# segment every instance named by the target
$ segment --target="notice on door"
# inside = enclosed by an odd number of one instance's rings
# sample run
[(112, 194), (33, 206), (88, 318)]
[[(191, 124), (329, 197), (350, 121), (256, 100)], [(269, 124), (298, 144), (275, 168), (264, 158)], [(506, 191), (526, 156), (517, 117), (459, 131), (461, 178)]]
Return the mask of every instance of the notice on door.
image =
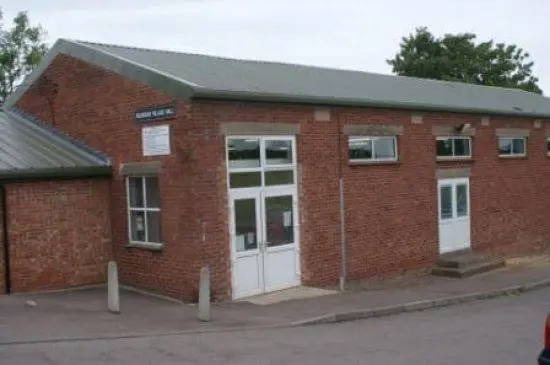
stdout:
[(170, 155), (170, 132), (169, 125), (161, 125), (159, 126), (154, 126), (142, 127), (142, 144), (143, 156), (149, 156)]

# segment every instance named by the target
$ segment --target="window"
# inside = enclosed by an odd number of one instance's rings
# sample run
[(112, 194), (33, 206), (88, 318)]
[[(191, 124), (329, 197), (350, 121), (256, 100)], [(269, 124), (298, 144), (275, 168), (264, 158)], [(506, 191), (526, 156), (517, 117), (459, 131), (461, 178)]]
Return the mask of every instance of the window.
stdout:
[(437, 137), (436, 144), (437, 159), (471, 158), (471, 137)]
[(515, 138), (499, 137), (499, 155), (504, 157), (509, 156), (526, 156), (526, 138), (522, 137), (523, 138)]
[(135, 243), (161, 244), (160, 215), (160, 197), (157, 177), (127, 177), (127, 196), (128, 210), (129, 236), (130, 242)]
[(550, 137), (547, 137), (546, 142), (546, 151), (547, 155), (549, 155), (550, 157)]
[(397, 161), (396, 137), (349, 137), (349, 143), (348, 148), (349, 160), (353, 162)]
[(296, 158), (295, 153), (295, 142), (293, 137), (285, 136), (278, 137), (271, 136), (267, 137), (231, 137), (227, 139), (227, 155), (229, 187), (232, 189), (258, 187), (262, 186), (266, 187), (270, 186), (291, 185), (295, 183)]

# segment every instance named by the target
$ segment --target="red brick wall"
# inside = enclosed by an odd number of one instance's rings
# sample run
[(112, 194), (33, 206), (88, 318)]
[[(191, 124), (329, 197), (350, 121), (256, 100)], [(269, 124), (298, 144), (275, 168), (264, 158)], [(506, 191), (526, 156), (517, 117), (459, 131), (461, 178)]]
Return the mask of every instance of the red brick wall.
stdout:
[[(168, 157), (154, 158), (162, 161), (163, 169), (160, 179), (164, 249), (162, 254), (124, 248), (127, 241), (123, 180), (117, 176), (112, 184), (113, 237), (123, 282), (187, 299), (193, 294), (200, 266), (207, 263), (212, 269), (214, 291), (220, 298), (230, 294), (230, 276), (224, 138), (219, 131), (221, 122), (279, 122), (300, 124), (301, 132), (297, 139), (298, 146), (302, 279), (305, 284), (328, 284), (336, 282), (339, 274), (340, 242), (338, 176), (341, 167), (345, 182), (346, 222), (348, 245), (348, 276), (353, 279), (398, 272), (403, 269), (424, 267), (432, 263), (438, 253), (437, 195), (435, 168), (471, 167), (471, 202), (472, 246), (479, 251), (494, 250), (506, 253), (524, 252), (545, 244), (550, 236), (550, 224), (543, 219), (550, 211), (545, 192), (550, 176), (550, 162), (544, 153), (544, 128), (534, 129), (532, 119), (491, 118), (489, 126), (481, 126), (481, 116), (434, 113), (424, 113), (423, 124), (410, 124), (412, 111), (359, 108), (333, 108), (331, 122), (320, 122), (313, 119), (313, 107), (254, 103), (194, 101), (191, 106), (178, 102), (178, 119), (171, 121), (174, 153)], [(56, 127), (108, 154), (116, 167), (119, 163), (152, 160), (141, 156), (140, 128), (133, 121), (133, 111), (141, 106), (169, 102), (171, 98), (142, 85), (68, 57), (59, 57), (44, 74), (58, 83), (59, 93), (53, 104), (53, 114), (45, 106), (49, 92), (46, 83), (27, 92), (18, 105), (22, 108), (50, 122), (54, 115)], [(402, 124), (405, 134), (398, 137), (399, 164), (350, 167), (347, 163), (347, 137), (341, 134), (341, 165), (338, 159), (339, 130), (338, 121), (342, 124), (359, 123)], [(473, 141), (474, 158), (467, 162), (436, 162), (432, 125), (453, 125), (470, 121), (477, 130)], [(530, 128), (529, 157), (525, 159), (504, 160), (498, 158), (495, 127)]]
[[(107, 154), (112, 160), (115, 175), (111, 186), (112, 234), (121, 282), (188, 300), (195, 290), (199, 273), (196, 257), (209, 248), (198, 240), (203, 237), (202, 230), (206, 230), (206, 243), (211, 241), (210, 230), (214, 231), (220, 227), (217, 215), (214, 221), (208, 221), (210, 211), (199, 204), (200, 200), (217, 202), (219, 192), (217, 186), (210, 176), (203, 174), (203, 165), (197, 162), (206, 156), (192, 154), (194, 146), (201, 141), (203, 130), (201, 126), (194, 127), (189, 123), (187, 104), (177, 102), (177, 119), (160, 122), (156, 124), (170, 124), (172, 138), (171, 142), (172, 156), (142, 157), (141, 128), (134, 120), (134, 110), (146, 106), (171, 102), (172, 98), (147, 87), (67, 56), (59, 56), (43, 76), (56, 82), (58, 93), (53, 103), (53, 114), (48, 103), (51, 98), (51, 82), (41, 81), (28, 91), (17, 106), (54, 125), (60, 130)], [(120, 163), (149, 161), (162, 161), (162, 173), (159, 180), (161, 195), (161, 225), (164, 248), (162, 252), (152, 252), (137, 248), (126, 248), (128, 242), (124, 177), (117, 174)], [(223, 249), (217, 252), (219, 256), (210, 263), (214, 266), (228, 266), (229, 260)], [(216, 275), (214, 287), (218, 292), (227, 291), (228, 283), (224, 274), (223, 279)]]
[(106, 266), (112, 255), (110, 232), (109, 191), (109, 180), (68, 180), (62, 181), (11, 183), (6, 185), (8, 214), (12, 292), (47, 290), (102, 283), (106, 282)]

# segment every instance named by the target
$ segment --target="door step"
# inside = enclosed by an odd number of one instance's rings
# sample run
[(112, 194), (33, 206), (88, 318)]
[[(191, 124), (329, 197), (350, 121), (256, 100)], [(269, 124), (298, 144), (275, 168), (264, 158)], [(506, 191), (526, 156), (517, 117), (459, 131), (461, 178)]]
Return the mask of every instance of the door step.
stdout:
[(494, 256), (476, 254), (469, 250), (442, 255), (431, 270), (431, 275), (444, 276), (458, 278), (463, 278), (490, 271), (505, 266), (505, 260), (502, 258)]

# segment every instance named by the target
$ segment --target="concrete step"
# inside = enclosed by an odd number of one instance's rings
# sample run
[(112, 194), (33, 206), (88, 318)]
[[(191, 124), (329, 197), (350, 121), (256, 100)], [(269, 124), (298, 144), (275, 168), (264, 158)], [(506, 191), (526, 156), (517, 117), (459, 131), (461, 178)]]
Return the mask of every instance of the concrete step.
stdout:
[(505, 266), (505, 259), (494, 257), (482, 257), (484, 258), (473, 259), (466, 263), (464, 262), (458, 262), (452, 263), (446, 260), (442, 266), (438, 262), (431, 270), (432, 275), (444, 276), (458, 278), (463, 278), (486, 272)]
[(441, 255), (438, 259), (436, 263), (437, 266), (448, 268), (463, 268), (467, 266), (474, 265), (486, 261), (491, 260), (490, 257), (485, 256), (473, 253), (472, 251), (461, 251), (463, 252), (452, 253)]

